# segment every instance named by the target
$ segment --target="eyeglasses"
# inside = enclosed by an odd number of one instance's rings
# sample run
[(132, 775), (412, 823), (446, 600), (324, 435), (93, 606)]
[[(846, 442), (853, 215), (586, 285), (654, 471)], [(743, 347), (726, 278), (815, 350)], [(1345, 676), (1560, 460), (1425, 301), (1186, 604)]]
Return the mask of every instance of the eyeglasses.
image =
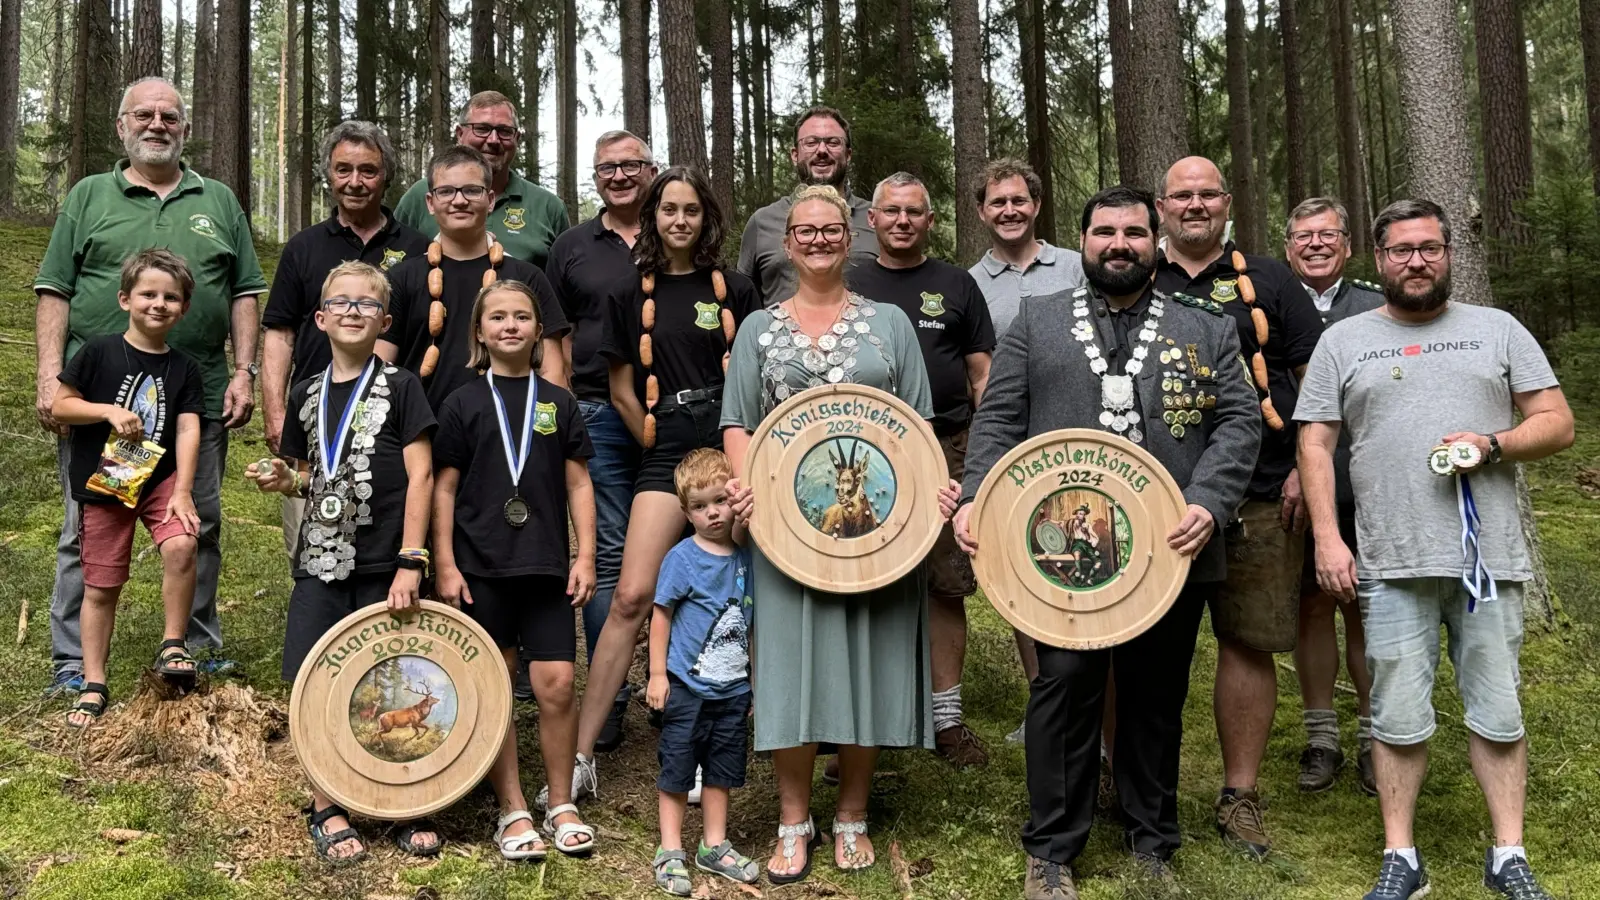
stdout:
[(831, 150), (837, 151), (845, 146), (844, 139), (837, 137), (822, 138), (813, 136), (802, 139), (797, 142), (799, 147), (809, 150), (813, 150), (823, 146)]
[(787, 230), (794, 238), (798, 242), (802, 244), (813, 244), (820, 238), (824, 243), (833, 244), (843, 241), (848, 234), (848, 228), (843, 224), (836, 223), (822, 226), (802, 225), (790, 226)]
[(1163, 199), (1179, 205), (1187, 205), (1197, 198), (1207, 205), (1214, 203), (1220, 199), (1230, 195), (1225, 191), (1208, 189), (1199, 191), (1180, 191), (1167, 194)]
[(495, 125), (491, 123), (472, 122), (461, 124), (471, 130), (474, 135), (480, 138), (486, 138), (492, 135), (496, 135), (503, 141), (510, 141), (518, 137), (520, 132), (518, 128), (506, 125)]
[(149, 126), (158, 116), (165, 126), (174, 127), (180, 124), (183, 120), (182, 115), (175, 110), (166, 110), (159, 112), (142, 108), (122, 113), (122, 115), (131, 118), (141, 126)]
[(353, 298), (342, 296), (327, 297), (322, 303), (322, 309), (331, 314), (340, 316), (355, 312), (364, 318), (374, 318), (383, 314), (383, 304), (378, 300), (371, 298)]
[(873, 207), (879, 214), (891, 220), (898, 220), (902, 214), (911, 219), (920, 219), (929, 212), (928, 208), (912, 206), (910, 207)]
[(483, 198), (488, 192), (488, 188), (478, 185), (455, 186), (451, 185), (443, 185), (432, 188), (429, 192), (437, 201), (447, 203), (453, 201), (458, 193), (469, 202), (474, 202)]
[(634, 159), (611, 163), (611, 162), (598, 164), (594, 168), (595, 175), (602, 179), (612, 179), (619, 171), (625, 176), (631, 178), (636, 176), (647, 166), (652, 164), (646, 161)]
[(1324, 244), (1331, 244), (1338, 241), (1348, 233), (1341, 229), (1324, 229), (1322, 230), (1306, 230), (1289, 232), (1288, 236), (1291, 242), (1297, 245), (1305, 245), (1311, 243), (1313, 238)]
[(1400, 265), (1410, 262), (1414, 254), (1419, 254), (1424, 262), (1434, 263), (1443, 259), (1448, 248), (1448, 244), (1436, 243), (1429, 243), (1418, 246), (1388, 246), (1379, 248), (1391, 264)]

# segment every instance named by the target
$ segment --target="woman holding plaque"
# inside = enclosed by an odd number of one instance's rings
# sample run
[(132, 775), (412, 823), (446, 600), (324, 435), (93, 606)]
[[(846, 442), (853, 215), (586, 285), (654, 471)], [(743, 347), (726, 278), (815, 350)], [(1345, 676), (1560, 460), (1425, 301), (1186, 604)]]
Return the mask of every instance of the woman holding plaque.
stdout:
[[(753, 594), (756, 611), (752, 643), (756, 750), (771, 750), (780, 794), (779, 841), (768, 864), (768, 878), (777, 885), (797, 881), (807, 876), (820, 838), (810, 812), (812, 773), (819, 742), (839, 745), (840, 788), (833, 828), (835, 865), (844, 870), (866, 868), (876, 860), (865, 822), (870, 783), (880, 747), (934, 747), (929, 643), (923, 568), (880, 590), (848, 595), (830, 594), (801, 585), (770, 564), (756, 546), (754, 554)], [(878, 304), (846, 290), (843, 276), (850, 249), (850, 209), (832, 187), (804, 186), (794, 195), (786, 227), (785, 250), (799, 277), (795, 296), (749, 316), (732, 350), (722, 416), (725, 446), (737, 472), (742, 470), (752, 434), (766, 414), (787, 398), (810, 387), (847, 381), (890, 391), (927, 419), (933, 415), (929, 385), (914, 327), (898, 306)], [(938, 498), (946, 517), (955, 507), (954, 482)], [(740, 486), (740, 504), (751, 503), (749, 490)]]

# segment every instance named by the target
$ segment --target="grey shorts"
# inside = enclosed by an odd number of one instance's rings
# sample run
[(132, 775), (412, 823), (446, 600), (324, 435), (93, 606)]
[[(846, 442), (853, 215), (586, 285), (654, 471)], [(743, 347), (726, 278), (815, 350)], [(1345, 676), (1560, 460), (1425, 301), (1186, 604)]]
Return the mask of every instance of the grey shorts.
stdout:
[(1431, 697), (1440, 658), (1440, 624), (1446, 628), (1450, 657), (1465, 710), (1465, 726), (1490, 742), (1514, 742), (1525, 736), (1518, 692), (1520, 685), (1519, 655), (1523, 639), (1523, 584), (1497, 581), (1498, 598), (1491, 602), (1479, 601), (1474, 612), (1467, 612), (1468, 595), (1459, 579), (1417, 578), (1380, 581), (1363, 579), (1357, 586), (1366, 636), (1366, 659), (1372, 678), (1372, 736), (1389, 745), (1411, 745), (1426, 741), (1435, 732), (1436, 722)]

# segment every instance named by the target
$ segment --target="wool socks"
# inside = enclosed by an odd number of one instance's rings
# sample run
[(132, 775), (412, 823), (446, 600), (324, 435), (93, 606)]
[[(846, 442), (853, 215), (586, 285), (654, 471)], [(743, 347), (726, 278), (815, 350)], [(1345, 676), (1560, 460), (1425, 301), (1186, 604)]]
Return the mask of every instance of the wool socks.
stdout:
[(934, 727), (936, 733), (962, 724), (962, 709), (961, 686), (959, 683), (946, 690), (934, 692), (932, 696)]

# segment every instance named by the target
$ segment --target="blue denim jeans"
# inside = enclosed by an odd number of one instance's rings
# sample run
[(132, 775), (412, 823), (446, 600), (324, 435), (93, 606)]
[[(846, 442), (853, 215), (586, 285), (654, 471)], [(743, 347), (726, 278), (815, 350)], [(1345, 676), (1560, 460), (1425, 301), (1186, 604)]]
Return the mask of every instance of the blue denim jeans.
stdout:
[[(594, 598), (583, 609), (583, 622), (588, 653), (591, 657), (610, 610), (612, 598), (619, 579), (630, 511), (640, 459), (640, 448), (611, 404), (581, 400), (579, 404), (594, 451), (588, 467), (595, 494), (597, 527), (596, 546), (597, 589)], [(630, 687), (625, 680), (617, 699), (626, 700), (630, 694)]]

